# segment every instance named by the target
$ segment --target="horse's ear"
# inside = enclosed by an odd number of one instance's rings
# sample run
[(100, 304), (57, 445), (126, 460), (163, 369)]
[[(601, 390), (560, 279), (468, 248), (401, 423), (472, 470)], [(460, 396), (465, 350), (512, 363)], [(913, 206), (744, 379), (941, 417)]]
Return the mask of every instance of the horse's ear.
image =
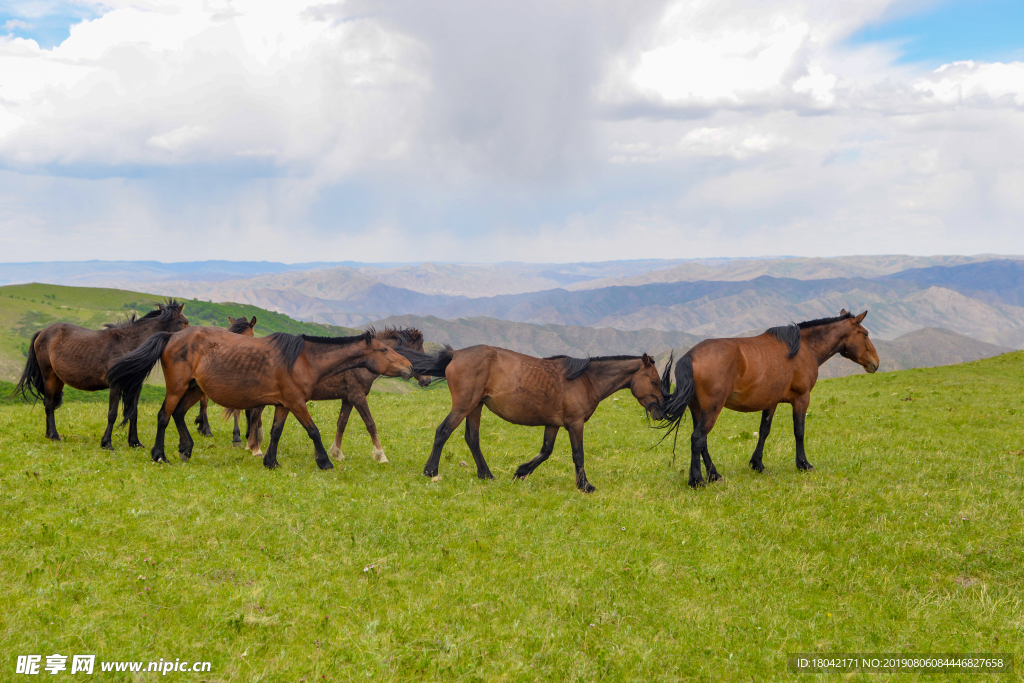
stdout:
[(254, 315), (250, 322), (249, 320), (248, 326), (251, 328), (254, 328), (257, 322), (257, 317)]
[(848, 315), (848, 311), (844, 308), (843, 308), (840, 313), (840, 317), (842, 317)]
[(235, 319), (232, 316), (228, 315), (229, 325), (233, 325), (235, 323)]
[(856, 315), (855, 322), (860, 325), (865, 318), (868, 312), (866, 309), (864, 312), (857, 316)]
[(185, 303), (186, 302), (181, 302), (176, 305), (177, 312), (180, 313), (178, 314), (182, 313)]
[(642, 362), (645, 367), (649, 367), (655, 364), (653, 360), (647, 353), (644, 353), (642, 357)]

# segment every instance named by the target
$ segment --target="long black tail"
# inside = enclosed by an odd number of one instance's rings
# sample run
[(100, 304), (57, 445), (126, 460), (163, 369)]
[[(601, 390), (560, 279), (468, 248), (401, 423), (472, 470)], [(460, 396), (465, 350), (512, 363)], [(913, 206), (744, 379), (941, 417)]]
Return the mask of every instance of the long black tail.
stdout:
[[(680, 359), (675, 367), (676, 385), (674, 392), (664, 401), (664, 411), (665, 418), (659, 426), (668, 429), (663, 439), (673, 434), (673, 457), (675, 453), (675, 446), (679, 427), (689, 405), (695, 395), (695, 388), (693, 374), (692, 358), (687, 354)], [(664, 387), (667, 379), (664, 375), (662, 381)]]
[(400, 346), (394, 350), (411, 362), (414, 375), (440, 378), (445, 379), (445, 369), (452, 362), (454, 350), (451, 346), (446, 344), (444, 349), (433, 355), (425, 354)]
[(40, 332), (36, 332), (31, 338), (26, 365), (19, 381), (12, 395), (20, 394), (25, 400), (36, 400), (43, 399), (45, 391), (44, 380), (36, 355), (34, 344)]
[(172, 334), (168, 332), (158, 332), (149, 337), (139, 348), (115, 360), (113, 364), (106, 372), (107, 381), (111, 387), (120, 390), (124, 416), (122, 425), (126, 423), (135, 415), (139, 398), (143, 384), (155, 365), (159, 360)]

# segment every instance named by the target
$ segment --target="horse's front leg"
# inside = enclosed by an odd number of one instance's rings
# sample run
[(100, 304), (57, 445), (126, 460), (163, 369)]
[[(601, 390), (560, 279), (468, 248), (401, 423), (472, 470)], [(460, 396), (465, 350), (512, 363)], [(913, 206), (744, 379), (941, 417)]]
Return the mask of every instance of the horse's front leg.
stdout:
[(157, 429), (153, 447), (151, 450), (151, 457), (154, 462), (167, 462), (164, 451), (165, 433), (171, 418), (172, 409), (168, 407), (168, 402), (170, 395), (164, 400), (158, 413)]
[(494, 479), (494, 478), (485, 460), (479, 445), (479, 430), (483, 403), (476, 406), (466, 417), (465, 438), (467, 444), (473, 456), (477, 469), (477, 476), (481, 479)]
[(807, 395), (801, 397), (793, 403), (793, 420), (794, 434), (796, 445), (796, 469), (808, 471), (815, 469), (807, 459), (804, 446), (805, 422), (810, 397), (808, 393)]
[(46, 418), (46, 437), (55, 441), (61, 441), (55, 422), (55, 411), (62, 404), (64, 383), (51, 369), (44, 382), (44, 406)]
[(134, 397), (129, 423), (128, 446), (132, 448), (142, 448), (143, 446), (138, 435), (138, 405), (140, 398), (140, 394)]
[(545, 429), (543, 443), (539, 455), (520, 466), (517, 470), (514, 476), (517, 480), (529, 476), (540, 465), (548, 459), (553, 451), (555, 441), (559, 427), (557, 426), (546, 426)]
[(762, 411), (760, 424), (758, 434), (758, 441), (749, 463), (751, 468), (760, 473), (764, 471), (764, 467), (762, 462), (764, 446), (770, 432), (774, 415), (777, 405)]
[(242, 442), (240, 433), (239, 416), (239, 411), (237, 410), (232, 411), (234, 426), (233, 424), (232, 441), (232, 446), (237, 448), (241, 447)]
[(566, 428), (569, 434), (572, 452), (572, 457), (576, 474), (576, 483), (579, 490), (585, 493), (590, 493), (597, 489), (588, 481), (585, 471), (585, 462), (583, 443), (583, 434), (584, 424), (582, 421), (569, 425)]

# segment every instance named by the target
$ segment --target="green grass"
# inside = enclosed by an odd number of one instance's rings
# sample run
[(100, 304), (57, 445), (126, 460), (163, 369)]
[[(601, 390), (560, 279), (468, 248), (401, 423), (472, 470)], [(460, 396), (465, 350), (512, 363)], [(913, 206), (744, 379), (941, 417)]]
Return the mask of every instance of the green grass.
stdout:
[[(100, 329), (104, 324), (123, 319), (129, 313), (145, 314), (157, 303), (165, 300), (165, 296), (114, 289), (75, 287), (33, 283), (0, 287), (0, 380), (17, 380), (24, 365), (29, 343), (33, 334), (55, 322), (69, 322), (93, 329)], [(285, 315), (249, 305), (186, 300), (184, 312), (192, 325), (228, 326), (228, 317), (258, 317), (256, 335), (263, 336), (276, 332), (336, 336), (353, 334), (357, 330), (294, 320)]]
[[(213, 439), (200, 438), (191, 462), (157, 466), (115, 434), (115, 454), (99, 450), (103, 406), (70, 402), (57, 413), (63, 444), (45, 441), (41, 407), (0, 406), (0, 572), (0, 647), (12, 676), (15, 654), (92, 653), (106, 660), (188, 659), (213, 661), (212, 675), (176, 674), (177, 680), (740, 681), (788, 680), (786, 655), (799, 652), (1014, 653), (1019, 681), (1024, 669), (1024, 454), (1024, 352), (960, 366), (853, 377), (819, 383), (808, 419), (807, 446), (814, 473), (796, 472), (788, 408), (780, 409), (761, 476), (746, 468), (759, 416), (724, 413), (709, 441), (722, 481), (697, 492), (687, 489), (684, 456), (672, 468), (670, 449), (645, 423), (628, 392), (604, 402), (587, 427), (588, 473), (598, 490), (588, 497), (575, 492), (566, 434), (561, 434), (553, 457), (524, 483), (510, 480), (515, 467), (538, 451), (542, 430), (508, 425), (485, 411), (481, 440), (496, 481), (478, 482), (460, 428), (445, 451), (439, 483), (420, 475), (437, 425), (451, 406), (445, 387), (403, 395), (374, 394), (370, 400), (391, 464), (376, 464), (363, 426), (354, 415), (335, 471), (317, 471), (308, 438), (292, 419), (284, 430), (280, 470), (269, 472), (247, 453), (229, 448), (229, 425), (216, 420)], [(321, 403), (311, 409), (324, 435), (332, 434), (337, 404)], [(152, 445), (155, 407), (143, 409), (142, 439)], [(913, 677), (857, 675), (826, 680), (917, 680)], [(940, 680), (981, 680), (975, 675), (951, 674)]]

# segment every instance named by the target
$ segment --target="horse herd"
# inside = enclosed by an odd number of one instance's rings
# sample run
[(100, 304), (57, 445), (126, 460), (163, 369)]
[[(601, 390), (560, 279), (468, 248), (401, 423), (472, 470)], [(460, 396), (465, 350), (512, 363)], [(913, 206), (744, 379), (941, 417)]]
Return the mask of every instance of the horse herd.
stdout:
[[(348, 337), (324, 337), (278, 333), (261, 338), (254, 337), (255, 319), (229, 319), (231, 328), (190, 326), (180, 302), (170, 300), (145, 315), (92, 331), (69, 323), (55, 323), (32, 336), (27, 363), (16, 390), (25, 397), (44, 401), (47, 438), (60, 441), (55, 419), (65, 384), (86, 391), (110, 389), (107, 423), (100, 445), (110, 450), (120, 402), (130, 447), (142, 447), (137, 431), (139, 397), (146, 378), (160, 362), (167, 392), (159, 412), (152, 460), (165, 462), (165, 430), (173, 419), (179, 436), (178, 454), (188, 461), (195, 446), (185, 421), (186, 412), (198, 402), (202, 405), (196, 422), (202, 435), (211, 435), (207, 411), (209, 398), (225, 408), (225, 417), (235, 416), (233, 442), (241, 444), (238, 416), (245, 410), (247, 449), (261, 456), (263, 407), (274, 406), (274, 418), (263, 462), (267, 468), (276, 468), (278, 443), (288, 414), (293, 413), (313, 443), (316, 462), (321, 469), (332, 469), (331, 455), (342, 458), (341, 441), (352, 407), (357, 409), (371, 435), (376, 461), (387, 462), (366, 398), (377, 376), (416, 378), (423, 387), (435, 379), (447, 380), (453, 409), (437, 428), (423, 474), (436, 478), (443, 446), (464, 420), (465, 438), (481, 479), (494, 478), (479, 447), (482, 406), (513, 424), (545, 427), (540, 454), (517, 468), (515, 478), (527, 477), (551, 455), (559, 428), (568, 431), (578, 489), (593, 492), (584, 467), (583, 428), (602, 400), (627, 387), (655, 425), (676, 433), (688, 408), (693, 421), (689, 486), (703, 486), (702, 459), (710, 482), (720, 479), (706, 442), (722, 409), (761, 413), (761, 424), (750, 466), (760, 472), (764, 447), (778, 403), (792, 404), (797, 469), (811, 470), (804, 448), (804, 422), (819, 366), (837, 353), (875, 373), (880, 360), (863, 324), (867, 311), (855, 316), (844, 309), (838, 316), (772, 328), (756, 337), (706, 340), (693, 347), (675, 365), (675, 388), (671, 384), (672, 356), (660, 374), (651, 356), (534, 357), (486, 345), (426, 354), (420, 330), (390, 328)], [(334, 441), (328, 453), (306, 406), (309, 400), (342, 400)]]

